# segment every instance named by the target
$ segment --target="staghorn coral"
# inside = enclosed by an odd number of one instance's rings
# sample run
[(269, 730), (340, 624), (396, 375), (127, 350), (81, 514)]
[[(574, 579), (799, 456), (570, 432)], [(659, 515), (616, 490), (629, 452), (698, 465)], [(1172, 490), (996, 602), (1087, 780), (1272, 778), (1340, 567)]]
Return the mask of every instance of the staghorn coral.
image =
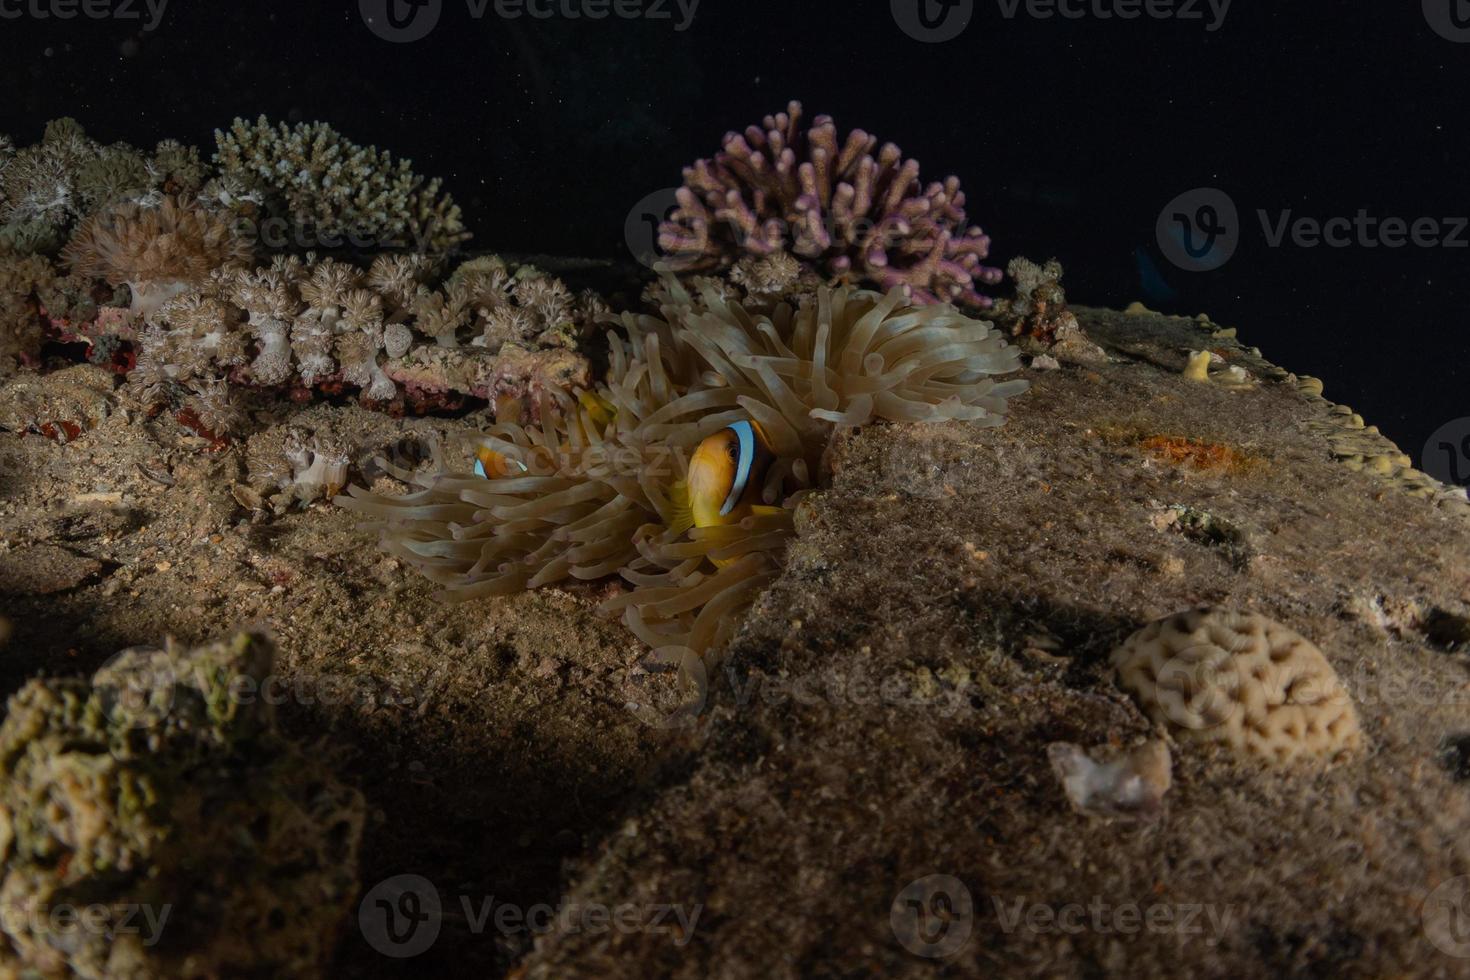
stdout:
[[(721, 645), (735, 625), (735, 616), (776, 573), (779, 557), (793, 530), (792, 505), (819, 480), (824, 454), (835, 428), (871, 422), (964, 419), (991, 426), (1003, 422), (1007, 398), (1025, 389), (1025, 381), (993, 382), (989, 377), (1018, 367), (1017, 353), (986, 323), (968, 318), (947, 304), (913, 308), (899, 288), (885, 294), (824, 286), (795, 306), (782, 302), (769, 314), (755, 313), (710, 287), (697, 297), (670, 280), (662, 287), (661, 315), (622, 315), (623, 334), (611, 333), (607, 380), (591, 392), (545, 394), (537, 426), (497, 422), (477, 442), (495, 465), (490, 480), (466, 474), (414, 474), (383, 465), (419, 490), (400, 497), (376, 496), (356, 486), (337, 502), (371, 518), (386, 549), (444, 587), (446, 598), (458, 600), (511, 593), (569, 578), (623, 577), (633, 589), (605, 604), (645, 642), (684, 667)], [(689, 528), (677, 501), (690, 454), (705, 438), (744, 418), (758, 422), (774, 456), (758, 495), (766, 506), (730, 526)]]
[(1362, 746), (1357, 710), (1330, 664), (1316, 646), (1290, 629), (1261, 615), (1204, 607), (1161, 619), (1132, 634), (1111, 656), (1122, 686), (1134, 695), (1150, 719), (1166, 725), (1178, 739), (1221, 743), (1236, 751), (1280, 764), (1315, 758), (1335, 759)]
[(92, 216), (80, 226), (62, 254), (74, 273), (116, 284), (127, 283), (132, 295), (132, 311), (146, 320), (152, 318), (164, 303), (207, 279), (216, 269), (247, 263), (252, 251), (228, 219), (182, 197), (167, 197), (154, 207), (127, 202)]
[(991, 240), (967, 221), (958, 178), (922, 185), (916, 160), (904, 160), (898, 147), (855, 129), (841, 143), (833, 120), (823, 114), (803, 129), (801, 103), (792, 101), (786, 112), (764, 118), (763, 126), (726, 134), (721, 152), (684, 170), (684, 184), (677, 192), (677, 207), (660, 227), (658, 242), (673, 269), (691, 271), (727, 268), (746, 256), (767, 256), (787, 251), (831, 277), (875, 283), (883, 290), (900, 287), (914, 303), (952, 302), (985, 309), (992, 301), (976, 287), (1001, 280), (1001, 271), (984, 266)]
[[(11, 699), (0, 732), (0, 900), (0, 973), (40, 977), (135, 978), (236, 975), (320, 976), (326, 969), (338, 927), (358, 891), (357, 852), (365, 813), (361, 795), (339, 783), (321, 760), (280, 735), (271, 698), (260, 695), (273, 669), (274, 647), (262, 636), (245, 633), (193, 651), (135, 649), (118, 655), (88, 680), (32, 680)], [(49, 908), (98, 908), (109, 928), (88, 928), (47, 915)]]
[(441, 181), (414, 174), (408, 160), (395, 160), (390, 153), (354, 144), (322, 122), (275, 126), (263, 115), (252, 125), (237, 117), (228, 133), (216, 130), (218, 177), (205, 194), (226, 204), (263, 202), (268, 216), (287, 219), (292, 227), (320, 236), (316, 244), (327, 248), (332, 242), (400, 248), (427, 253), (444, 253), (471, 237), (462, 225), (460, 211), (448, 194), (441, 194)]

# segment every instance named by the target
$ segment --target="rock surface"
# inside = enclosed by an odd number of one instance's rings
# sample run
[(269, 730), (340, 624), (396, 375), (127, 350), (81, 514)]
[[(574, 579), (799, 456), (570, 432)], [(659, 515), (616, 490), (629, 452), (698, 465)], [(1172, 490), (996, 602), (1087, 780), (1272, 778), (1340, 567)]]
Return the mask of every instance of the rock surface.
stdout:
[[(1364, 421), (1322, 399), (1320, 382), (1287, 374), (1210, 322), (1073, 308), (1089, 343), (1087, 358), (1056, 350), (1004, 427), (875, 427), (841, 437), (832, 454), (834, 484), (804, 503), (786, 572), (751, 613), (692, 726), (648, 708), (671, 699), (672, 677), (643, 670), (639, 645), (593, 611), (609, 582), (446, 607), (325, 502), (249, 508), (252, 472), (242, 445), (212, 446), (172, 422), (89, 406), (65, 439), (0, 432), (0, 561), (47, 546), (99, 564), (96, 573), (53, 595), (0, 592), (15, 635), (0, 662), (0, 693), (39, 673), (82, 673), (127, 645), (201, 642), (247, 623), (270, 629), (293, 694), (278, 709), (287, 729), (349, 747), (339, 770), (367, 796), (363, 906), (338, 950), (337, 976), (395, 975), (405, 967), (449, 975), (559, 977), (894, 975), (1095, 975), (1452, 974), (1466, 968), (1442, 921), (1470, 864), (1470, 795), (1464, 749), (1470, 736), (1470, 546), (1464, 496), (1422, 481)], [(1360, 711), (1365, 749), (1339, 765), (1269, 768), (1202, 745), (1173, 745), (1172, 786), (1147, 821), (1074, 809), (1047, 756), (1056, 741), (1116, 754), (1160, 736), (1114, 680), (1107, 653), (1145, 622), (1203, 603), (1260, 612), (1322, 648)], [(484, 418), (396, 420), (349, 406), (256, 410), (254, 432), (291, 425), (351, 438), (354, 481), (381, 479), (373, 455), (415, 460)], [(411, 960), (394, 959), (372, 922), (379, 882), (402, 888), (402, 875), (419, 875), (439, 900), (435, 939)], [(1192, 352), (1219, 357), (1198, 381), (1183, 374)]]

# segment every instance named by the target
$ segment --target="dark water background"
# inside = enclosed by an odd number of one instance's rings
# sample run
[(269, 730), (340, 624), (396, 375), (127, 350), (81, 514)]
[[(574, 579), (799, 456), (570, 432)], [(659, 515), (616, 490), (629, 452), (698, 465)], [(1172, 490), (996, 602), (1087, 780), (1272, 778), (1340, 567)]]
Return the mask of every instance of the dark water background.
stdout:
[[(1235, 0), (1222, 20), (1204, 0), (1063, 0), (1079, 17), (1041, 16), (1051, 5), (1022, 4), (1007, 16), (1011, 0), (850, 0), (701, 0), (688, 23), (674, 0), (641, 0), (642, 17), (568, 18), (588, 0), (545, 0), (552, 17), (474, 15), (467, 0), (443, 0), (437, 25), (423, 40), (391, 44), (367, 26), (357, 0), (171, 0), (153, 26), (142, 0), (90, 0), (111, 16), (57, 18), (74, 0), (0, 0), (0, 128), (22, 145), (38, 140), (45, 119), (73, 114), (95, 139), (147, 146), (166, 136), (212, 148), (212, 131), (239, 116), (328, 121), (352, 138), (410, 156), (419, 172), (444, 177), (482, 248), (604, 256), (626, 255), (624, 221), (640, 197), (678, 184), (681, 166), (717, 150), (720, 136), (800, 98), (810, 113), (832, 113), (841, 129), (862, 126), (922, 161), (925, 179), (961, 175), (973, 218), (995, 237), (995, 258), (1059, 256), (1074, 300), (1118, 306), (1140, 297), (1169, 312), (1208, 312), (1289, 369), (1327, 378), (1327, 396), (1354, 406), (1417, 459), (1432, 431), (1470, 412), (1466, 302), (1470, 297), (1470, 229), (1454, 234), (1470, 210), (1466, 164), (1470, 45), (1455, 40), (1470, 14), (1465, 0), (1328, 3), (1299, 0)], [(1221, 188), (1238, 208), (1237, 251), (1214, 271), (1186, 272), (1169, 263), (1156, 240), (1156, 221), (1170, 200), (1199, 187)], [(1295, 217), (1435, 219), (1437, 236), (1461, 243), (1376, 247), (1352, 234), (1342, 247), (1271, 244), (1258, 212), (1275, 225), (1287, 210)], [(939, 29), (965, 25), (950, 41), (923, 44), (905, 32), (921, 2)], [(1131, 5), (1139, 18), (1101, 17)]]

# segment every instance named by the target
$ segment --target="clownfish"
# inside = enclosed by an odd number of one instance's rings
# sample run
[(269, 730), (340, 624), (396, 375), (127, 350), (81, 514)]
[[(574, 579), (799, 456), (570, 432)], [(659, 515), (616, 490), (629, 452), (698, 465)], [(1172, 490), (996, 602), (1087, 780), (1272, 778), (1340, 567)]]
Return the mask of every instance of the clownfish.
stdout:
[(488, 479), (498, 479), (518, 475), (528, 471), (528, 467), (518, 460), (510, 459), (496, 451), (481, 447), (476, 450), (477, 459), (473, 470), (477, 476)]
[[(474, 473), (482, 478), (495, 479), (520, 475), (530, 471), (523, 462), (509, 458), (493, 450), (482, 447), (476, 450), (477, 461), (474, 466)], [(612, 402), (597, 393), (584, 391), (579, 393), (578, 400), (587, 413), (593, 429), (600, 435), (604, 434), (616, 417), (617, 411)]]
[(678, 532), (693, 527), (703, 528), (736, 524), (751, 514), (779, 512), (780, 508), (759, 504), (765, 473), (774, 456), (759, 425), (745, 419), (730, 425), (703, 440), (691, 458), (686, 480), (674, 489), (675, 520), (672, 528)]

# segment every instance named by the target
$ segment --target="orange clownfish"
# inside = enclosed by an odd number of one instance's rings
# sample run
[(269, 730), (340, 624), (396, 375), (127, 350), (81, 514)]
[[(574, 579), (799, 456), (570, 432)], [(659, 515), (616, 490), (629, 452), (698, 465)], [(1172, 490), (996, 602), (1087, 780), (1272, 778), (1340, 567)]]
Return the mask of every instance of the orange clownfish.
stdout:
[[(527, 464), (487, 448), (481, 447), (476, 450), (475, 474), (488, 479), (497, 479), (522, 475), (529, 472)], [(591, 429), (601, 436), (615, 419), (617, 412), (616, 406), (606, 398), (594, 392), (581, 391), (578, 395), (579, 404), (587, 411), (586, 419)], [(563, 444), (563, 452), (567, 447)]]
[(763, 433), (756, 423), (742, 419), (707, 437), (698, 447), (690, 462), (687, 479), (676, 494), (679, 504), (675, 530), (734, 525), (749, 515), (780, 510), (760, 503), (765, 473), (774, 456)]

